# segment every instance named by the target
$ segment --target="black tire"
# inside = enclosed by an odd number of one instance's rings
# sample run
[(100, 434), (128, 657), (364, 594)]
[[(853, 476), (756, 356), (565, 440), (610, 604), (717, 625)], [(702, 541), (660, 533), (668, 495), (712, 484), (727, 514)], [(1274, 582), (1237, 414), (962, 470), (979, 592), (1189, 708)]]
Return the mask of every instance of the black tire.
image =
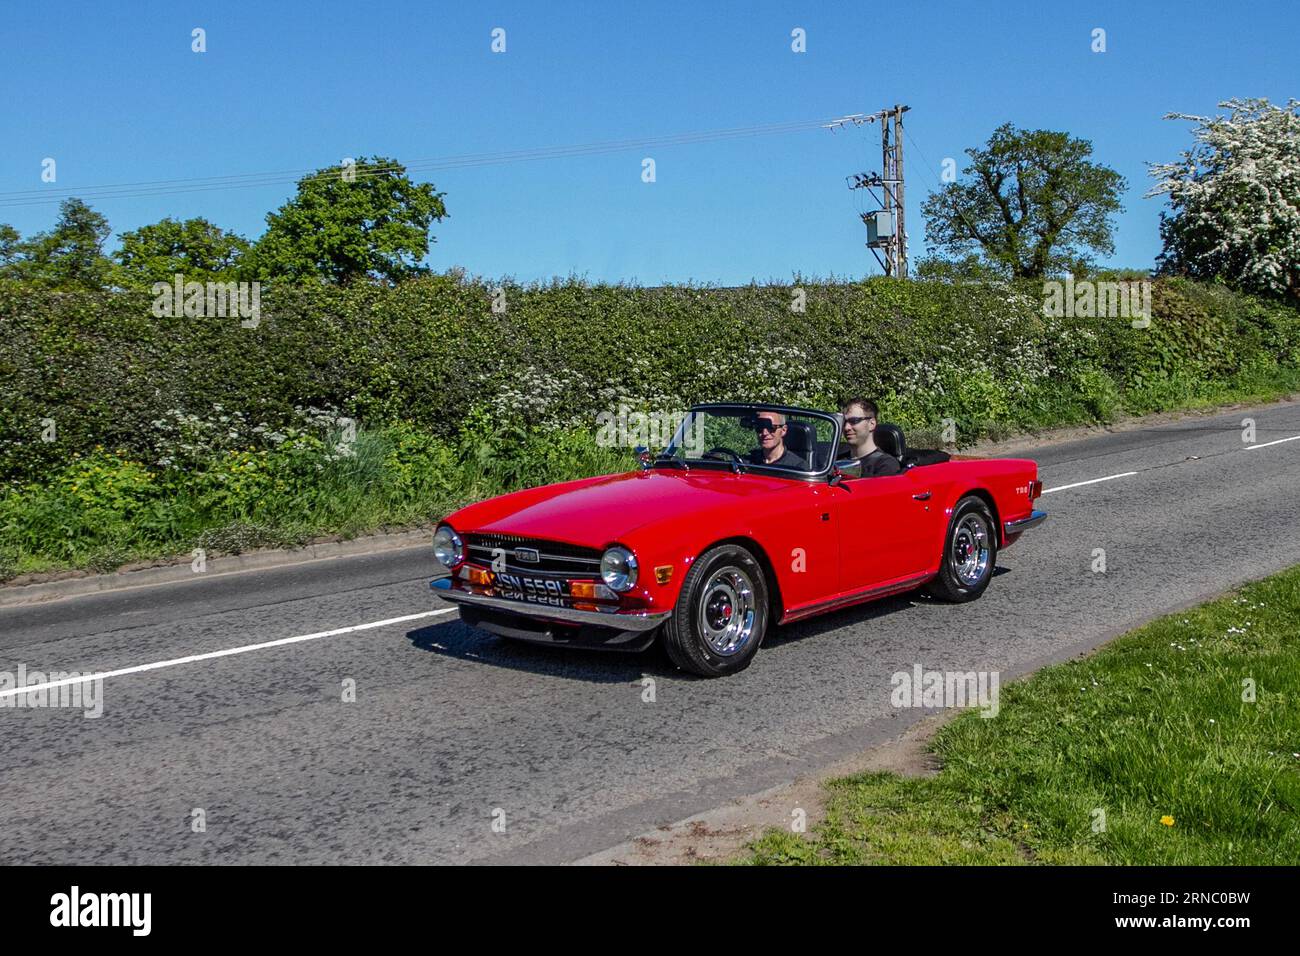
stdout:
[(749, 550), (739, 545), (720, 545), (708, 550), (695, 561), (685, 579), (671, 619), (663, 626), (662, 641), (668, 656), (677, 667), (703, 677), (721, 677), (741, 671), (750, 664), (765, 635), (769, 614), (767, 581), (761, 566)]
[(958, 502), (946, 531), (938, 576), (924, 586), (926, 593), (939, 600), (956, 603), (971, 601), (980, 597), (989, 584), (996, 566), (998, 543), (997, 527), (988, 505), (982, 498), (971, 494)]

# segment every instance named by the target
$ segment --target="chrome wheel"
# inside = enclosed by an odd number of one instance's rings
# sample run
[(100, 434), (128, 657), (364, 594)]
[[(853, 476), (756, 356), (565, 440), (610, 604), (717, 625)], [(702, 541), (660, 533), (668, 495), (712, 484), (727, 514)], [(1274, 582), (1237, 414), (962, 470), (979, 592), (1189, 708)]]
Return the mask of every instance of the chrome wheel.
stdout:
[(746, 573), (735, 567), (728, 566), (717, 570), (703, 589), (697, 608), (697, 616), (700, 632), (711, 651), (721, 657), (729, 657), (738, 653), (748, 645), (754, 633), (756, 603), (753, 583)]
[(951, 549), (950, 559), (953, 575), (965, 586), (972, 587), (980, 583), (988, 572), (991, 556), (989, 527), (981, 515), (972, 512), (961, 519), (954, 531)]

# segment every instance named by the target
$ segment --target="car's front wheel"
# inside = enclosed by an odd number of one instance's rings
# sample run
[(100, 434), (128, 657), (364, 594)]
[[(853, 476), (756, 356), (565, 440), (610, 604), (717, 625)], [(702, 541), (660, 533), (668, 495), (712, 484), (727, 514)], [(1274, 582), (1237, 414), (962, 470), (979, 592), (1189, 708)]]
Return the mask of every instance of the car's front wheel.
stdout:
[(998, 543), (995, 523), (987, 503), (979, 496), (971, 495), (961, 499), (954, 510), (944, 541), (944, 549), (937, 577), (927, 584), (925, 589), (932, 597), (951, 602), (966, 602), (978, 598), (987, 587), (995, 569)]
[(704, 677), (719, 677), (738, 672), (749, 665), (762, 642), (768, 621), (768, 589), (763, 570), (751, 552), (740, 545), (720, 545), (705, 552), (692, 566), (685, 579), (671, 619), (664, 627), (663, 642), (669, 657), (678, 667)]

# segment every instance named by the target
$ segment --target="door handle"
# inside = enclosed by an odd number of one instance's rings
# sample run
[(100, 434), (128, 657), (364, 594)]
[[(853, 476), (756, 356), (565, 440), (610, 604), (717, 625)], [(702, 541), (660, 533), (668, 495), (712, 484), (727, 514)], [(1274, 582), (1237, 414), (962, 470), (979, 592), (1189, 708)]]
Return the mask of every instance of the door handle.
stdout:
[(926, 492), (917, 493), (912, 495), (913, 499), (919, 501), (926, 501), (930, 499), (932, 495), (932, 491), (924, 491)]

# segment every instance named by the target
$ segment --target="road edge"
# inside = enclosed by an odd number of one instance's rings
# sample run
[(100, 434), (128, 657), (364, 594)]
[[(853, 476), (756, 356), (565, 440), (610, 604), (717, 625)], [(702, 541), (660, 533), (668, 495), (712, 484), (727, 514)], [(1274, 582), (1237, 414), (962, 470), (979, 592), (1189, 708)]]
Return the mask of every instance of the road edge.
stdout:
[(432, 530), (427, 527), (401, 532), (363, 536), (345, 541), (327, 541), (292, 549), (272, 549), (206, 558), (203, 571), (196, 571), (190, 558), (182, 558), (171, 564), (102, 574), (67, 572), (70, 576), (50, 581), (0, 587), (0, 608), (20, 607), (73, 597), (132, 589), (261, 570), (300, 565), (322, 560), (367, 555), (418, 547), (431, 541)]

